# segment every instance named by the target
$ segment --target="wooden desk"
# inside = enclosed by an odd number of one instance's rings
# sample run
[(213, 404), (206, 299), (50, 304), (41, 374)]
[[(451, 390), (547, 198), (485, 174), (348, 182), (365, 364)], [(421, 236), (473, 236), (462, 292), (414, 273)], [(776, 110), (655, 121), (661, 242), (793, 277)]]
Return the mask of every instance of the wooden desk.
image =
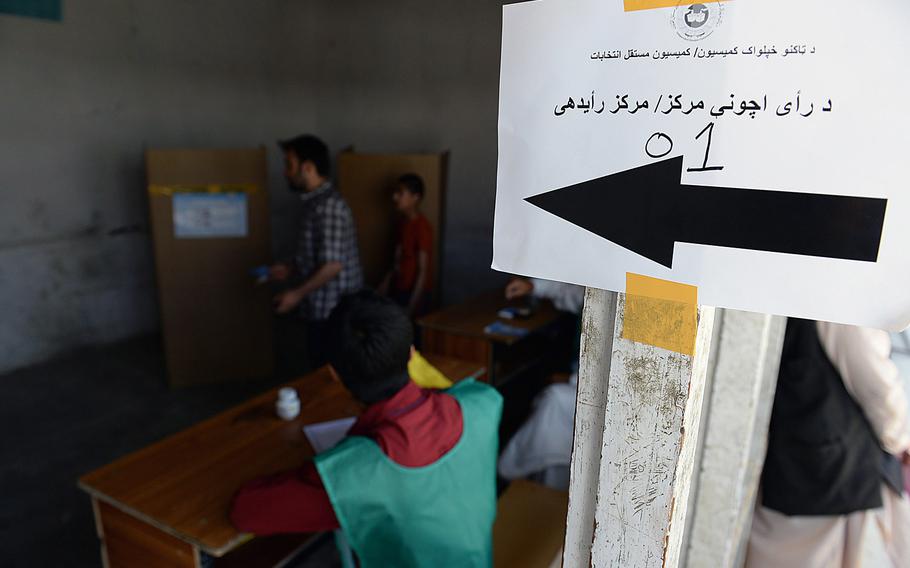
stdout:
[[(256, 557), (264, 564), (236, 563), (247, 566), (272, 565), (304, 545), (314, 535), (296, 535), (255, 540), (242, 547), (251, 537), (238, 532), (229, 522), (228, 513), (231, 498), (243, 483), (258, 476), (300, 466), (304, 460), (313, 456), (313, 450), (302, 431), (302, 425), (360, 414), (362, 408), (325, 368), (288, 384), (298, 390), (303, 406), (298, 420), (285, 422), (277, 418), (274, 410), (277, 388), (153, 445), (126, 456), (81, 478), (78, 485), (92, 497), (98, 535), (102, 543), (102, 558), (105, 567), (199, 567), (200, 550), (233, 565), (232, 556)], [(430, 355), (426, 358), (452, 380), (479, 375), (484, 370), (471, 363)]]
[[(569, 320), (573, 316), (556, 310), (550, 301), (541, 301), (533, 315), (526, 319), (507, 320), (498, 317), (497, 313), (505, 307), (522, 305), (522, 302), (508, 302), (500, 290), (487, 293), (461, 304), (448, 307), (421, 318), (418, 322), (421, 328), (422, 343), (421, 348), (423, 352), (461, 359), (485, 366), (489, 372), (487, 378), (491, 384), (500, 385), (521, 371), (535, 364), (552, 351), (550, 342), (544, 332)], [(497, 320), (508, 325), (528, 330), (529, 334), (523, 337), (488, 334), (483, 329)]]

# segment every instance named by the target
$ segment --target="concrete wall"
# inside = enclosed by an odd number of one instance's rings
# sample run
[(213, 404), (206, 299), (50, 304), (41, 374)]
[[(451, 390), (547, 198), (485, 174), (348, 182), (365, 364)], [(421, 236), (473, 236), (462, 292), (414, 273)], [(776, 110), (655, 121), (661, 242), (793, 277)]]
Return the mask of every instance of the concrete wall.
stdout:
[(312, 99), (312, 88), (298, 70), (307, 52), (289, 54), (293, 36), (307, 32), (291, 23), (301, 15), (292, 2), (231, 0), (218, 2), (219, 10), (200, 0), (91, 0), (65, 3), (65, 20), (60, 23), (0, 16), (0, 117), (0, 192), (0, 369), (14, 368), (81, 344), (107, 341), (156, 329), (158, 322), (144, 188), (143, 149), (158, 146), (256, 146), (294, 129), (288, 124), (313, 122), (314, 108), (298, 103)]
[[(452, 302), (503, 280), (489, 270), (495, 173), (500, 3), (401, 1), (378, 3), (362, 1), (230, 0), (86, 0), (66, 3), (63, 23), (0, 16), (0, 148), (0, 371), (25, 365), (79, 345), (108, 341), (157, 329), (157, 311), (144, 190), (143, 149), (150, 147), (227, 147), (269, 145), (277, 138), (307, 131), (319, 133), (336, 149), (353, 144), (358, 150), (379, 152), (452, 151), (446, 256), (443, 264), (446, 298)], [(278, 151), (270, 153), (275, 239), (278, 250), (294, 235), (295, 209), (282, 179)]]
[(402, 0), (379, 2), (363, 0), (329, 1), (318, 2), (314, 17), (318, 24), (314, 49), (317, 55), (314, 86), (319, 106), (317, 126), (334, 148), (354, 145), (356, 150), (368, 152), (435, 152), (448, 149), (451, 153), (443, 275), (444, 300), (451, 302), (500, 284), (504, 277), (491, 271), (493, 202), (495, 196), (501, 15), (501, 2)]

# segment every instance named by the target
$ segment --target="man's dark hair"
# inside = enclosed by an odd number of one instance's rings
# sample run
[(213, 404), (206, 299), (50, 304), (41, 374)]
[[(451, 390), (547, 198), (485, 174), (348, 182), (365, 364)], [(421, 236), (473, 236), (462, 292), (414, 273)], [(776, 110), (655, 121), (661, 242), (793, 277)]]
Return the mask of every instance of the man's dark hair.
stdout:
[(424, 183), (420, 176), (410, 173), (401, 176), (398, 181), (399, 184), (412, 194), (417, 195), (422, 199), (423, 199), (425, 192)]
[(316, 137), (311, 135), (301, 135), (291, 139), (277, 142), (284, 152), (292, 152), (302, 163), (308, 160), (312, 162), (321, 176), (328, 177), (331, 172), (331, 165), (328, 147), (323, 141)]
[(390, 398), (406, 386), (410, 379), (407, 369), (414, 333), (410, 318), (397, 304), (371, 291), (362, 291), (344, 297), (331, 313), (328, 322), (328, 359), (344, 384), (360, 402), (371, 404)]

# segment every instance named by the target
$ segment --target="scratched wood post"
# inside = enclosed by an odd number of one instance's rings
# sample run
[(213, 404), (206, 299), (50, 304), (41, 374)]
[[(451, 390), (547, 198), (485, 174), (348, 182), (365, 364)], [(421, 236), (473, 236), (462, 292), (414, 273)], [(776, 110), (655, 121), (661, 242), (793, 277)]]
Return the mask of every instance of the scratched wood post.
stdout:
[(612, 294), (588, 291), (585, 311), (575, 437), (564, 562), (565, 567), (675, 567), (680, 565), (691, 486), (714, 318), (714, 308), (697, 306), (697, 294), (694, 288), (629, 274), (626, 294)]
[(617, 293), (587, 288), (582, 323), (581, 351), (576, 408), (573, 456), (570, 468), (570, 491), (564, 554), (564, 567), (588, 566), (589, 562), (595, 514), (596, 496), (600, 467), (601, 451), (603, 444), (607, 388), (614, 337), (613, 333), (616, 319)]
[(715, 328), (708, 410), (694, 501), (694, 509), (686, 564), (691, 567), (732, 568), (742, 565), (767, 445), (767, 434), (776, 385), (787, 318), (732, 310), (720, 310)]

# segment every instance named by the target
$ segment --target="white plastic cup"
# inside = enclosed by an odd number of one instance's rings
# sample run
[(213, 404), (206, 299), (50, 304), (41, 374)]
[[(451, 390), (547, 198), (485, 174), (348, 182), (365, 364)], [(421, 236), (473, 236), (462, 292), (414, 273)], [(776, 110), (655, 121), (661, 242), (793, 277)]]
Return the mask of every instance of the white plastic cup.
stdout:
[(276, 411), (278, 416), (285, 421), (289, 421), (293, 420), (299, 416), (301, 408), (301, 402), (295, 389), (291, 388), (283, 388), (279, 390), (279, 396), (276, 402)]

